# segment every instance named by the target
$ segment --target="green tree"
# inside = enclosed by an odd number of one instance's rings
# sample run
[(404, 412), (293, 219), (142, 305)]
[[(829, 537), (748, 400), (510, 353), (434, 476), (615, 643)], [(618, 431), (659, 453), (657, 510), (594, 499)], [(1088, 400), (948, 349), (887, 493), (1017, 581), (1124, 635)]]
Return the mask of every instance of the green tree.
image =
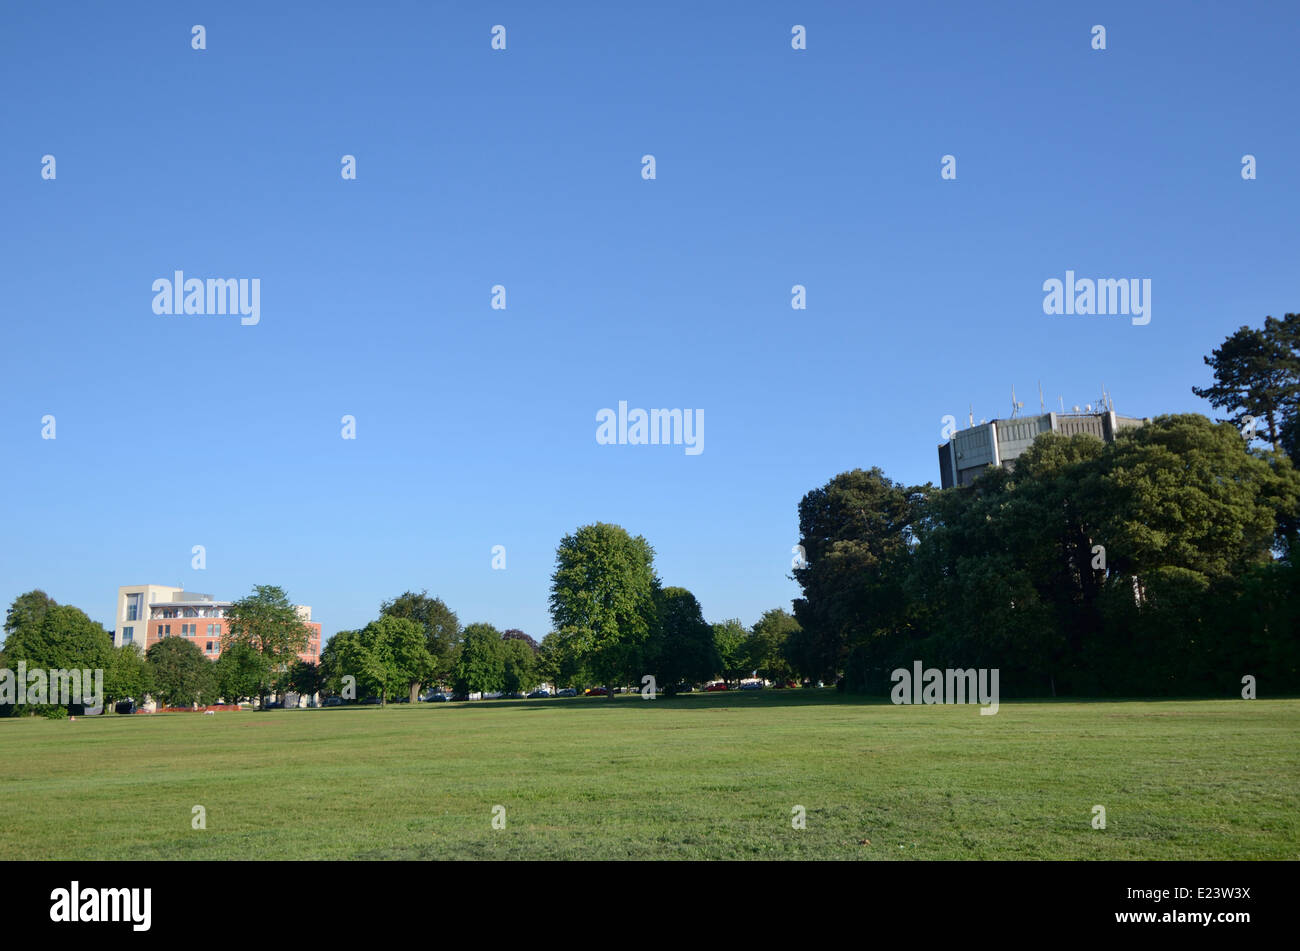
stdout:
[(525, 640), (514, 638), (507, 638), (503, 636), (501, 645), (503, 668), (502, 684), (505, 691), (511, 693), (531, 690), (539, 681), (537, 658), (536, 653)]
[[(356, 700), (359, 696), (378, 692), (378, 686), (368, 681), (364, 668), (364, 657), (365, 649), (362, 644), (362, 632), (358, 630), (338, 631), (326, 645), (321, 654), (321, 665), (326, 687), (333, 694), (343, 696), (349, 700)], [(347, 695), (351, 688), (361, 692)], [(350, 683), (348, 677), (354, 678)]]
[(753, 669), (749, 648), (750, 634), (738, 619), (730, 619), (712, 625), (713, 642), (720, 665), (716, 670), (722, 675), (724, 681), (729, 685), (748, 676)]
[[(55, 604), (40, 592), (30, 592), (15, 600), (9, 616), (13, 624), (4, 646), (4, 666), (15, 670), (20, 661), (29, 669), (94, 671), (107, 669), (112, 659), (112, 640), (99, 623), (91, 621), (83, 612), (72, 606)], [(6, 715), (39, 714), (49, 716), (66, 716), (68, 706), (57, 704), (28, 704), (21, 707), (7, 707)], [(88, 688), (81, 676), (83, 697), (87, 698), (93, 687)]]
[(455, 666), (462, 636), (462, 630), (458, 617), (441, 599), (429, 596), (426, 590), (416, 593), (408, 591), (381, 604), (381, 615), (397, 618), (405, 618), (418, 623), (426, 635), (426, 648), (433, 662), (433, 677), (446, 678)]
[(795, 669), (791, 663), (788, 650), (791, 636), (801, 629), (793, 615), (780, 608), (774, 608), (765, 612), (752, 628), (749, 656), (760, 677), (777, 682), (783, 683), (795, 676)]
[(682, 682), (695, 683), (707, 680), (723, 666), (714, 642), (714, 629), (705, 621), (698, 601), (689, 590), (679, 587), (665, 587), (655, 591), (655, 620), (650, 636), (643, 646), (641, 668), (643, 672), (653, 675), (657, 686), (671, 697)]
[(842, 669), (852, 646), (905, 628), (912, 622), (902, 589), (909, 572), (923, 500), (930, 486), (906, 486), (889, 480), (878, 468), (843, 473), (803, 497), (798, 506), (800, 536), (806, 564), (794, 567), (793, 574), (804, 594), (794, 602), (794, 613), (802, 629), (797, 647), (803, 671), (809, 678), (830, 680)]
[[(257, 650), (264, 656), (273, 683), (284, 675), (299, 653), (306, 649), (312, 631), (299, 615), (283, 589), (270, 585), (256, 585), (252, 594), (233, 603), (226, 613), (226, 628), (222, 642), (223, 652), (235, 644), (244, 643)], [(262, 685), (260, 697), (265, 702), (268, 685)]]
[(43, 611), (37, 611), (20, 620), (5, 642), (5, 656), (11, 665), (23, 660), (29, 668), (60, 669), (105, 669), (111, 660), (112, 644), (108, 634), (99, 623), (92, 621), (80, 610), (69, 605), (52, 605)]
[(562, 539), (557, 551), (549, 601), (552, 621), (570, 650), (608, 686), (631, 679), (640, 648), (649, 635), (654, 613), (653, 593), (658, 584), (653, 565), (653, 550), (642, 536), (634, 537), (617, 525), (600, 523), (584, 526)]
[(298, 659), (289, 668), (287, 680), (289, 689), (304, 697), (312, 697), (322, 689), (324, 683), (320, 666), (316, 663)]
[(1240, 327), (1203, 361), (1212, 368), (1216, 383), (1208, 387), (1191, 387), (1195, 395), (1206, 399), (1216, 408), (1228, 411), (1228, 419), (1239, 432), (1243, 425), (1243, 418), (1248, 415), (1265, 424), (1265, 432), (1275, 451), (1279, 449), (1284, 421), (1295, 419), (1300, 402), (1300, 314), (1286, 314), (1281, 320), (1266, 316), (1263, 328)]
[(428, 650), (425, 628), (410, 618), (383, 616), (367, 626), (362, 633), (362, 642), (374, 660), (372, 675), (381, 687), (383, 700), (393, 690), (403, 687), (407, 689), (409, 702), (417, 702), (421, 685), (429, 680), (435, 669), (435, 660)]
[(575, 686), (584, 681), (586, 676), (579, 657), (559, 632), (551, 632), (544, 637), (539, 647), (538, 656), (538, 668), (539, 676), (542, 681), (548, 681), (559, 688)]
[(488, 623), (475, 623), (467, 626), (464, 630), (460, 654), (453, 678), (455, 690), (459, 693), (484, 692), (494, 692), (504, 689), (505, 673), (504, 643), (499, 631)]
[(49, 609), (57, 606), (57, 602), (41, 590), (37, 589), (17, 596), (7, 610), (4, 628), (6, 638), (25, 627), (37, 627)]
[(217, 693), (228, 702), (238, 703), (242, 700), (264, 696), (265, 686), (270, 683), (270, 669), (264, 654), (246, 643), (235, 643), (223, 651), (214, 664), (214, 672), (217, 682)]
[(215, 664), (207, 659), (197, 645), (182, 637), (167, 637), (153, 644), (145, 654), (151, 671), (154, 695), (164, 706), (187, 706), (197, 703), (209, 703), (217, 698)]
[(104, 673), (104, 702), (107, 710), (115, 701), (129, 699), (140, 701), (153, 689), (151, 670), (139, 645), (135, 643), (128, 643), (111, 649), (110, 657)]

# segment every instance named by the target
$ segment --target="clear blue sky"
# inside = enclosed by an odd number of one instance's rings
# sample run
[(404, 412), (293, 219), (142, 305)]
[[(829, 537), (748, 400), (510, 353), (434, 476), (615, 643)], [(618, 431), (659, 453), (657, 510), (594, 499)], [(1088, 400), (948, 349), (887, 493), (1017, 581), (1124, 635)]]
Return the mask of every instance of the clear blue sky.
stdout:
[[(160, 3), (6, 4), (0, 16), (0, 248), (6, 297), (0, 339), (1, 600), (37, 586), (110, 626), (117, 585), (154, 582), (235, 598), (266, 582), (313, 606), (326, 634), (367, 623), (385, 597), (427, 587), (462, 617), (546, 635), (548, 583), (559, 538), (583, 524), (610, 520), (651, 541), (663, 582), (691, 588), (711, 621), (736, 615), (747, 623), (798, 593), (788, 573), (801, 495), (844, 470), (878, 465), (901, 482), (935, 481), (941, 416), (1007, 416), (1011, 389), (1035, 412), (1039, 379), (1051, 406), (1096, 401), (1104, 382), (1122, 415), (1212, 410), (1189, 391), (1210, 378), (1200, 359), (1237, 326), (1300, 308), (1300, 146), (1295, 67), (1300, 18), (1295, 4), (969, 3), (490, 4)], [(180, 268), (187, 276), (260, 278), (262, 321), (154, 315), (152, 282)], [(1070, 269), (1082, 276), (1152, 279), (1152, 319), (1044, 316), (1042, 283)], [(623, 399), (631, 406), (703, 409), (706, 448), (596, 445), (596, 412)], [(1242, 154), (1257, 155), (1258, 181), (1241, 180)], [(941, 155), (957, 156), (957, 181), (940, 180)], [(807, 26), (808, 50), (791, 50), (791, 25)], [(790, 309), (793, 284), (807, 285), (807, 311)], [(1090, 49), (1092, 25), (1107, 26), (1107, 51)], [(507, 50), (490, 50), (490, 28), (507, 26)], [(357, 181), (340, 178), (342, 155), (357, 156)], [(207, 50), (190, 49), (194, 23), (207, 26)], [(507, 570), (491, 570), (491, 546), (506, 546)], [(194, 544), (207, 546), (207, 570), (190, 569)], [(340, 438), (342, 415), (357, 417), (357, 440)], [(507, 310), (488, 307), (496, 283), (507, 287)], [(41, 180), (42, 155), (56, 156), (57, 179)], [(644, 153), (656, 155), (657, 180), (641, 179)], [(43, 415), (55, 415), (57, 439), (41, 439)]]

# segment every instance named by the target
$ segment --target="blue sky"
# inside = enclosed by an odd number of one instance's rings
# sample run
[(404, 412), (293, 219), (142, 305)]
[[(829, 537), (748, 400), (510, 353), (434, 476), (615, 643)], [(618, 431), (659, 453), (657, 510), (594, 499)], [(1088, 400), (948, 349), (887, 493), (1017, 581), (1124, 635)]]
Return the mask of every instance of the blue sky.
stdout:
[[(1122, 415), (1212, 410), (1189, 391), (1210, 379), (1201, 359), (1237, 326), (1300, 308), (1300, 139), (1293, 72), (1300, 20), (1293, 3), (1228, 4), (657, 3), (624, 10), (601, 4), (315, 4), (289, 12), (263, 3), (6, 4), (0, 16), (0, 63), (6, 91), (0, 140), (0, 249), (7, 301), (0, 329), (1, 600), (37, 586), (110, 626), (117, 585), (154, 582), (235, 598), (266, 582), (313, 606), (326, 634), (367, 623), (387, 596), (427, 587), (462, 617), (546, 635), (548, 582), (559, 538), (586, 522), (613, 521), (651, 541), (663, 582), (691, 588), (711, 621), (737, 616), (747, 623), (798, 594), (788, 575), (800, 496), (844, 470), (877, 465), (900, 482), (936, 481), (940, 418), (1007, 416), (1011, 389), (1035, 412), (1040, 379), (1050, 407), (1095, 401), (1104, 382)], [(1083, 276), (1152, 280), (1152, 319), (1044, 316), (1042, 282), (1070, 269)], [(178, 269), (188, 276), (261, 279), (261, 321), (153, 314), (151, 284)], [(619, 404), (704, 410), (706, 449), (596, 444), (596, 412)], [(942, 155), (957, 157), (957, 180), (940, 180)], [(191, 50), (191, 25), (207, 27), (207, 50)], [(1107, 50), (1090, 49), (1092, 25), (1106, 25)], [(807, 286), (807, 310), (790, 308), (792, 285)], [(807, 27), (807, 50), (791, 50), (792, 25)], [(494, 24), (507, 27), (507, 50), (489, 48)], [(1258, 180), (1239, 175), (1245, 153), (1258, 158)], [(507, 309), (490, 309), (492, 285), (506, 286)], [(357, 180), (341, 179), (342, 155), (356, 156)], [(356, 416), (357, 439), (340, 438), (343, 415)], [(492, 570), (492, 545), (506, 546), (506, 570)], [(191, 569), (193, 545), (206, 546), (207, 569)], [(44, 154), (56, 156), (57, 179), (41, 179)], [(656, 156), (656, 180), (640, 177), (645, 153)], [(56, 416), (56, 439), (40, 438), (45, 414)]]

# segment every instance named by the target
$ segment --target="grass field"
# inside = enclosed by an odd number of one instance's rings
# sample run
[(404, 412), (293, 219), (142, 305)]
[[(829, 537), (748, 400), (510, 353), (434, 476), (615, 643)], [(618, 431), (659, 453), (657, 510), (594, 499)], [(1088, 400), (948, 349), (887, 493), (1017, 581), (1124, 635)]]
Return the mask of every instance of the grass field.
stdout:
[[(650, 701), (629, 697), (229, 713), (0, 721), (0, 752), (8, 765), (0, 782), (0, 846), (10, 858), (113, 859), (610, 859), (1300, 859), (1300, 700), (1004, 703), (996, 716), (979, 716), (977, 706), (898, 706), (843, 697), (830, 690), (699, 695)], [(194, 805), (206, 808), (206, 830), (191, 829)], [(1092, 829), (1092, 808), (1106, 807), (1106, 830)], [(791, 828), (794, 805), (806, 808), (806, 829)], [(505, 806), (505, 829), (492, 828), (493, 806)]]

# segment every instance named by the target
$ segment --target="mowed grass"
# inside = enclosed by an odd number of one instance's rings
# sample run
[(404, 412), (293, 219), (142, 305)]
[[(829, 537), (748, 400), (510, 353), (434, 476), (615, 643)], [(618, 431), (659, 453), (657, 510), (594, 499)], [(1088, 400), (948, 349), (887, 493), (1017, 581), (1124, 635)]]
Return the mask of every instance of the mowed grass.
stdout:
[[(651, 701), (628, 697), (229, 713), (0, 721), (0, 846), (10, 858), (57, 859), (1289, 859), (1300, 859), (1300, 700), (1004, 703), (996, 716), (979, 716), (977, 706), (894, 706), (818, 690), (696, 695)], [(1106, 807), (1106, 830), (1092, 829), (1093, 805)], [(206, 808), (206, 830), (191, 828), (194, 805)], [(806, 829), (792, 829), (792, 807), (806, 809)], [(505, 807), (505, 829), (493, 829), (493, 807)]]

